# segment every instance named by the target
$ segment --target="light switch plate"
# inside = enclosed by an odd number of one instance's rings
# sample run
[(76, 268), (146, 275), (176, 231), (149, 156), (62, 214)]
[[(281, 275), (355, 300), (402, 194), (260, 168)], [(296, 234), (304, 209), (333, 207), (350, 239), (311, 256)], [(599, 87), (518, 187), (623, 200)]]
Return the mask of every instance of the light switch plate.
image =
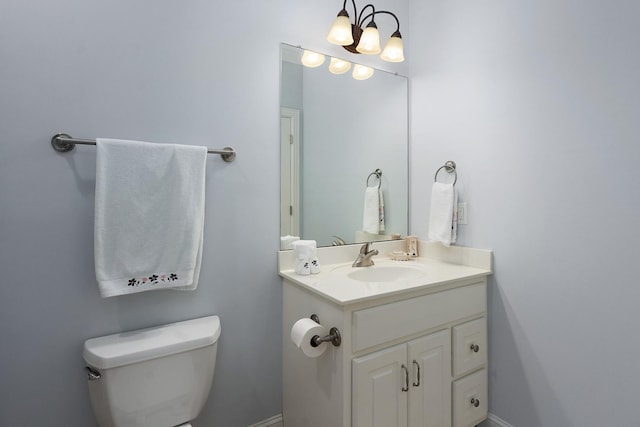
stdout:
[(464, 225), (468, 224), (468, 206), (466, 202), (461, 202), (463, 203), (458, 203), (458, 211), (457, 216), (458, 224), (460, 225)]

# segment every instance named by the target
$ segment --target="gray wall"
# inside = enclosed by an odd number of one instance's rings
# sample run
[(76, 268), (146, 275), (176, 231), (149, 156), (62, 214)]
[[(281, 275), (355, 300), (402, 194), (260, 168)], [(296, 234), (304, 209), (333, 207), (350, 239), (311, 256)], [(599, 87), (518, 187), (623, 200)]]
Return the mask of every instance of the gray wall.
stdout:
[[(150, 1), (1, 1), (0, 17), (0, 269), (1, 274), (0, 425), (93, 425), (79, 352), (84, 338), (215, 313), (221, 315), (223, 331), (213, 392), (199, 425), (242, 427), (280, 412), (280, 336), (280, 290), (275, 255), (278, 245), (278, 91), (279, 41), (327, 52), (340, 52), (324, 41), (325, 32), (341, 5), (289, 1), (263, 2), (252, 0), (230, 3)], [(460, 228), (460, 244), (494, 249), (496, 271), (490, 282), (491, 411), (517, 426), (633, 425), (637, 344), (634, 315), (640, 295), (635, 270), (640, 186), (638, 49), (637, 2), (509, 2), (413, 1), (409, 26), (407, 4), (388, 1), (375, 4), (400, 12), (409, 60), (396, 69), (412, 78), (412, 232), (426, 237), (430, 187), (433, 172), (448, 158), (458, 161), (461, 198), (470, 204), (470, 225)], [(92, 230), (95, 148), (80, 146), (74, 154), (58, 155), (47, 145), (51, 134), (63, 130), (80, 137), (104, 136), (219, 146), (231, 144), (239, 151), (237, 162), (227, 165), (212, 156), (208, 165), (205, 257), (199, 290), (192, 293), (159, 292), (100, 300), (93, 272)]]
[(432, 0), (411, 2), (412, 149), (413, 153), (412, 231), (426, 237), (430, 188), (417, 184), (431, 182), (434, 170), (450, 158), (458, 163), (460, 198), (469, 203), (469, 225), (460, 227), (460, 244), (494, 249), (495, 273), (490, 282), (490, 411), (517, 427), (638, 426), (636, 396), (638, 373), (637, 309), (640, 293), (637, 277), (640, 205), (640, 78), (639, 28), (640, 4), (636, 1), (518, 2), (494, 0), (481, 2)]
[[(148, 0), (103, 2), (92, 0), (35, 1), (0, 0), (0, 259), (1, 288), (0, 293), (0, 425), (51, 426), (95, 426), (89, 404), (81, 355), (82, 342), (90, 337), (212, 314), (220, 314), (222, 326), (216, 375), (210, 399), (196, 426), (243, 427), (281, 412), (281, 305), (280, 282), (276, 272), (276, 253), (279, 242), (279, 42), (285, 42), (327, 52), (342, 50), (328, 45), (324, 38), (341, 5), (337, 3), (247, 0), (231, 2)], [(62, 130), (80, 138), (107, 137), (205, 145), (212, 147), (231, 145), (239, 151), (237, 160), (229, 165), (212, 155), (208, 161), (204, 258), (199, 287), (195, 292), (153, 292), (101, 300), (98, 294), (93, 265), (93, 220), (95, 147), (78, 147), (73, 154), (56, 154), (49, 145), (51, 135)], [(409, 3), (403, 0), (401, 13), (405, 16)]]

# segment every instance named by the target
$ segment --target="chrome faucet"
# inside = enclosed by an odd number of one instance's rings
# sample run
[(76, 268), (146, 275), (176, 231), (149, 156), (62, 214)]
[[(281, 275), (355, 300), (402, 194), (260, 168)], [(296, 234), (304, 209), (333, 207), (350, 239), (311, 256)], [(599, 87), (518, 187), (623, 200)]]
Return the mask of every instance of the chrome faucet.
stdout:
[(366, 267), (374, 265), (372, 258), (374, 255), (378, 255), (378, 250), (376, 249), (369, 251), (370, 242), (366, 242), (361, 248), (357, 258), (352, 265), (352, 267)]

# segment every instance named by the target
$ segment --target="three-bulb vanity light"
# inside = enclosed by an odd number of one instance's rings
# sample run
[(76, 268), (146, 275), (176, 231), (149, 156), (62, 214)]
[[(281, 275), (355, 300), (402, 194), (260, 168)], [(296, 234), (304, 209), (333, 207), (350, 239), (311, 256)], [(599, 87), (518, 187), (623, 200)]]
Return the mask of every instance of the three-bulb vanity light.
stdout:
[[(325, 61), (325, 55), (315, 52), (307, 50), (304, 50), (301, 60), (302, 64), (308, 67), (313, 68), (321, 66)], [(330, 58), (329, 71), (334, 74), (343, 74), (349, 71), (352, 67), (352, 63), (348, 61), (333, 57)], [(374, 73), (374, 69), (360, 64), (355, 64), (353, 68), (352, 77), (357, 80), (365, 80), (371, 77)]]
[[(342, 46), (351, 53), (373, 54), (377, 54), (381, 53), (380, 57), (384, 60), (390, 62), (404, 62), (403, 45), (402, 38), (399, 29), (400, 25), (397, 16), (392, 12), (380, 10), (376, 11), (374, 5), (370, 4), (365, 5), (359, 14), (354, 0), (351, 0), (354, 11), (354, 23), (352, 24), (346, 9), (347, 0), (344, 0), (342, 9), (337, 16), (326, 39), (331, 43)], [(390, 15), (395, 19), (397, 26), (396, 31), (393, 33), (382, 51), (380, 47), (380, 38), (375, 19), (376, 14), (386, 14)], [(363, 17), (364, 13), (369, 7), (372, 11)], [(369, 17), (369, 22), (363, 31), (362, 27)]]
[[(351, 0), (354, 11), (354, 23), (350, 23), (350, 17), (346, 10), (347, 0), (344, 0), (342, 9), (338, 14), (326, 39), (331, 43), (342, 46), (350, 52), (358, 54), (379, 54), (382, 59), (389, 62), (404, 62), (403, 43), (399, 29), (400, 25), (398, 18), (394, 13), (382, 10), (376, 10), (374, 4), (367, 4), (358, 12), (355, 0)], [(396, 30), (387, 42), (383, 50), (380, 46), (380, 38), (375, 19), (376, 14), (386, 14), (392, 16), (396, 22)], [(301, 62), (308, 67), (317, 67), (325, 63), (325, 56), (315, 52), (304, 50)], [(335, 74), (343, 74), (351, 69), (352, 64), (348, 61), (332, 57), (330, 61), (329, 70)], [(357, 80), (366, 80), (374, 74), (374, 69), (357, 63), (353, 68), (352, 77)], [(363, 31), (362, 27), (368, 19), (370, 20)], [(371, 9), (370, 13), (365, 15), (366, 9)]]

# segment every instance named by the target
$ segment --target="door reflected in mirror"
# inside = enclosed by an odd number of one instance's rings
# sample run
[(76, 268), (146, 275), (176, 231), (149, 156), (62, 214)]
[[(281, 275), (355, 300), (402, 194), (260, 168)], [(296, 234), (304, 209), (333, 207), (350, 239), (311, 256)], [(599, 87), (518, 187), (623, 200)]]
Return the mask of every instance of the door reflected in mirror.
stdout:
[[(405, 236), (408, 232), (408, 83), (406, 77), (375, 69), (369, 78), (361, 80), (354, 79), (355, 64), (345, 72), (337, 74), (333, 70), (337, 62), (328, 56), (318, 66), (310, 67), (302, 65), (303, 49), (283, 44), (281, 52), (281, 249), (288, 249), (291, 242), (298, 238), (316, 240), (319, 246), (391, 239), (394, 234)], [(348, 58), (337, 58), (348, 62)]]

